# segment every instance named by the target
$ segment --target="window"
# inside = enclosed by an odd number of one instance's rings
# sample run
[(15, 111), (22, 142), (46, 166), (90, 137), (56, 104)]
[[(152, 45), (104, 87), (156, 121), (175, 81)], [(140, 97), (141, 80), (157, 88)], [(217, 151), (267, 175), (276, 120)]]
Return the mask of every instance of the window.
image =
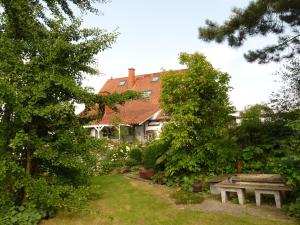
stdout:
[(152, 82), (155, 82), (159, 80), (159, 77), (153, 77), (152, 80)]
[(150, 90), (146, 91), (145, 90), (142, 94), (144, 98), (149, 98), (151, 95), (152, 91)]
[(148, 140), (149, 141), (155, 139), (156, 137), (157, 136), (155, 131), (151, 130), (150, 131), (146, 131), (146, 136), (145, 134), (146, 138), (145, 136), (146, 140)]
[(134, 136), (135, 136), (135, 127), (131, 126), (129, 127), (128, 128), (128, 134)]
[(116, 132), (114, 127), (105, 127), (102, 129), (102, 133), (103, 137), (109, 138), (111, 139), (116, 138), (115, 136)]
[(119, 84), (120, 86), (124, 86), (126, 82), (126, 80), (121, 80)]

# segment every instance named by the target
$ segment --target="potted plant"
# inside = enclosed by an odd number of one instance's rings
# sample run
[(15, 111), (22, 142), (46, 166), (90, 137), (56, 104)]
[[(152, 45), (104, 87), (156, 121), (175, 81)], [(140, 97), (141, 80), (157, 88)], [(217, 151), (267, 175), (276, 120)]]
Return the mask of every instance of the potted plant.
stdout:
[(193, 185), (192, 184), (193, 188), (193, 192), (202, 192), (202, 183), (200, 179), (195, 179)]
[(140, 169), (139, 174), (139, 175), (141, 178), (151, 180), (151, 178), (155, 173), (153, 169), (149, 169), (144, 168)]

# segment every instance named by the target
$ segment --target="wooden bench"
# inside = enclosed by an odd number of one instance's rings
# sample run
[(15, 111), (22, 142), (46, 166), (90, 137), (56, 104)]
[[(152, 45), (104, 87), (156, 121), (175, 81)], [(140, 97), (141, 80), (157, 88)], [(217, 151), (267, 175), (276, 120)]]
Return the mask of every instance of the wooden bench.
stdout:
[(285, 180), (279, 175), (275, 174), (238, 174), (240, 175), (233, 176), (215, 185), (216, 187), (220, 188), (221, 192), (222, 203), (228, 202), (228, 194), (231, 192), (236, 192), (239, 200), (239, 204), (245, 204), (245, 196), (246, 190), (254, 191), (255, 195), (256, 205), (261, 207), (261, 195), (267, 194), (269, 195), (273, 195), (275, 200), (276, 206), (277, 208), (281, 208), (281, 196), (286, 192), (292, 191), (291, 187), (285, 184)]

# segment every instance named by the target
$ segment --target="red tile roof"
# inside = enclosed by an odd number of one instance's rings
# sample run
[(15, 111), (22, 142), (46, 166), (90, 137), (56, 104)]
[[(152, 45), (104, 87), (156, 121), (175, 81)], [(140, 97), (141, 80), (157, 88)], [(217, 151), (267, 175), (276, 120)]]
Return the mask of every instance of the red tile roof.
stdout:
[[(113, 124), (117, 119), (119, 123), (132, 125), (135, 124), (139, 124), (143, 122), (160, 110), (159, 102), (161, 87), (160, 73), (154, 73), (148, 74), (135, 76), (135, 82), (133, 86), (130, 90), (139, 91), (137, 92), (151, 91), (151, 94), (149, 98), (145, 100), (132, 100), (127, 102), (123, 105), (118, 105), (117, 107), (119, 111), (115, 112), (110, 109), (106, 107), (104, 115), (101, 120), (96, 120), (92, 121), (91, 125), (106, 124)], [(121, 93), (129, 90), (128, 85), (128, 77), (122, 77), (108, 80), (104, 85), (100, 91), (99, 94), (116, 92)], [(85, 115), (91, 115), (97, 113), (93, 109), (85, 113)], [(156, 81), (152, 81), (153, 76), (160, 78)], [(125, 83), (122, 87), (120, 84), (121, 81), (125, 81)]]
[[(159, 104), (160, 93), (161, 91), (161, 86), (160, 73), (151, 73), (153, 74), (148, 74), (135, 76), (135, 82), (134, 86), (129, 89), (134, 91), (141, 92), (150, 90), (153, 92), (152, 93), (149, 99), (151, 103), (155, 104)], [(112, 93), (114, 92), (121, 93), (127, 91), (128, 89), (129, 91), (128, 84), (128, 77), (124, 77), (120, 78), (117, 78), (108, 80), (104, 85), (100, 91), (99, 94), (106, 92)], [(152, 80), (153, 76), (154, 77), (159, 77), (158, 81), (152, 82)], [(120, 86), (120, 81), (125, 81), (125, 85), (124, 86)]]
[(155, 114), (155, 113), (159, 111), (160, 109), (159, 105), (156, 105), (146, 101), (138, 100), (132, 100), (134, 101), (129, 101), (127, 102), (123, 105), (118, 105), (118, 112), (110, 111), (112, 110), (107, 110), (101, 120), (94, 120), (91, 125), (106, 124), (112, 124), (117, 122), (123, 124), (131, 125), (135, 124), (139, 124), (145, 121)]

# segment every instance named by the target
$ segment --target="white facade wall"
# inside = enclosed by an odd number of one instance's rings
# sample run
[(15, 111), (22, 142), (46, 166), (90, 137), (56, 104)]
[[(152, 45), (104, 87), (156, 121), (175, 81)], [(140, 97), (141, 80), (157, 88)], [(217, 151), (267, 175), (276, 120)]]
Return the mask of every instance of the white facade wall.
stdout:
[[(125, 136), (125, 138), (127, 142), (131, 142), (135, 140), (141, 143), (145, 143), (150, 140), (154, 138), (158, 138), (162, 130), (162, 128), (165, 122), (155, 121), (147, 121), (142, 124), (143, 125), (135, 126), (134, 127), (134, 133), (135, 137), (131, 134), (127, 133)], [(92, 137), (99, 138), (103, 138), (103, 130), (100, 131), (98, 135), (98, 131), (94, 128), (90, 128), (90, 134)], [(118, 139), (114, 139), (112, 140), (116, 140)]]
[(92, 128), (91, 129), (90, 135), (93, 137), (96, 137), (97, 133), (96, 129)]
[(135, 129), (135, 137), (138, 142), (143, 143), (145, 142), (145, 134), (144, 125), (140, 125), (142, 126), (136, 126)]
[(146, 122), (145, 125), (145, 131), (155, 131), (155, 132), (157, 135), (158, 137), (161, 132), (163, 124), (162, 122), (150, 121), (151, 122)]

